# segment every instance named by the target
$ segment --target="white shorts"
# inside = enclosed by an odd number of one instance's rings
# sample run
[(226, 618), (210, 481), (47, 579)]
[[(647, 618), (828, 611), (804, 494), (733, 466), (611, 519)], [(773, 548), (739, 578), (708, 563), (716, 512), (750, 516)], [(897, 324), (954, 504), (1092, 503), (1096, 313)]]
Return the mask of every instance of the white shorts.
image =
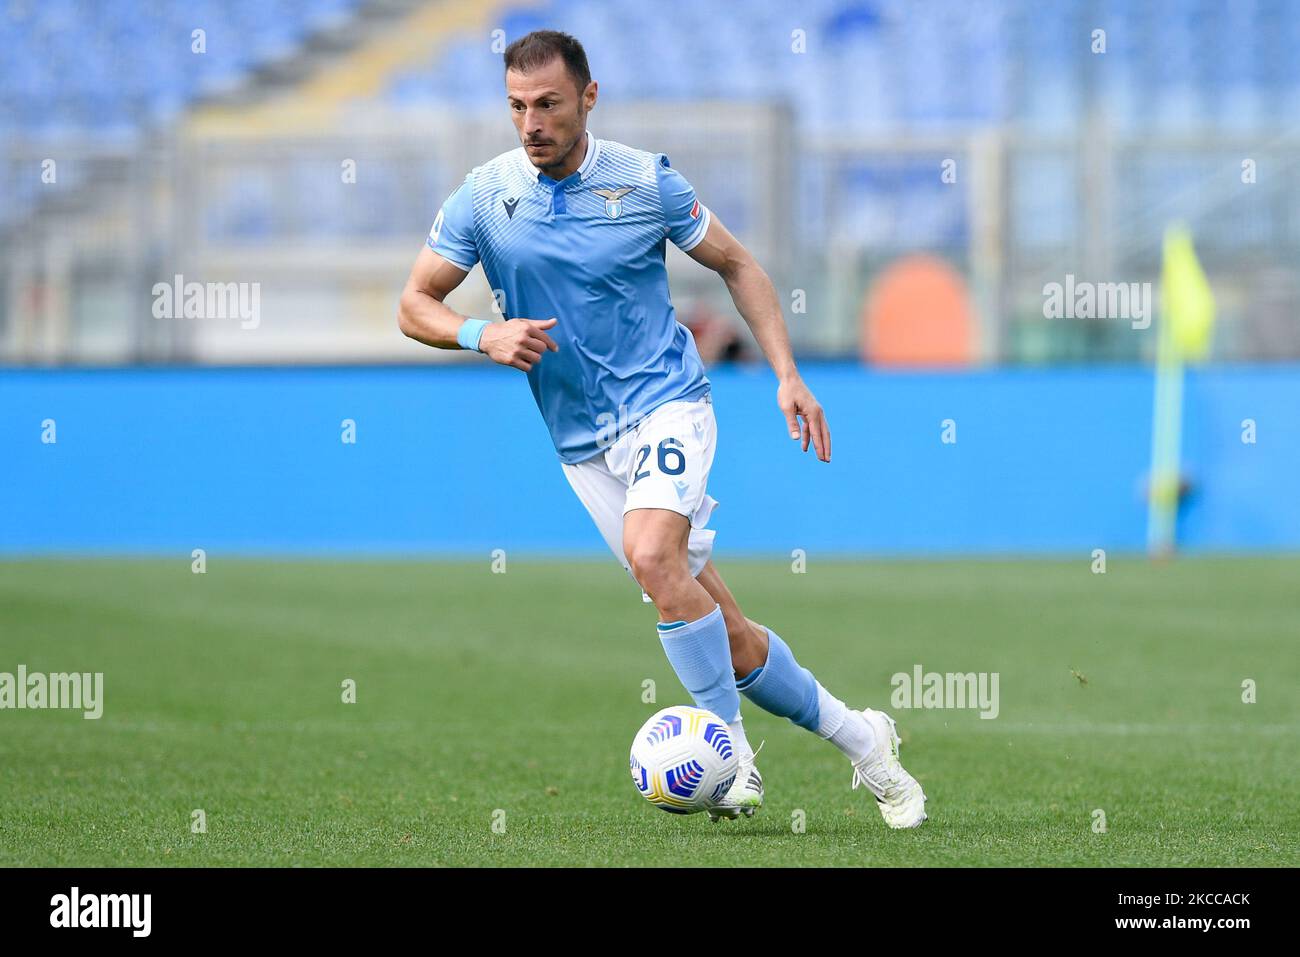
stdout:
[(699, 576), (711, 555), (715, 531), (704, 528), (718, 503), (705, 491), (715, 451), (716, 425), (710, 396), (697, 400), (668, 402), (653, 411), (615, 441), (602, 454), (576, 464), (562, 464), (563, 472), (617, 559), (632, 574), (623, 549), (623, 516), (634, 509), (655, 508), (677, 512), (689, 518), (688, 561), (692, 576)]

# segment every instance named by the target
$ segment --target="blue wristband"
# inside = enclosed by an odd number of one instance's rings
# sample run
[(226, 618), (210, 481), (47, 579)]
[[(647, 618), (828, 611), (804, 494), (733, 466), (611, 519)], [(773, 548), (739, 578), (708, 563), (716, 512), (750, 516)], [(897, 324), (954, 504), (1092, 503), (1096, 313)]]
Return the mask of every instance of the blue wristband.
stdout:
[(484, 329), (491, 323), (486, 320), (470, 318), (464, 321), (458, 332), (457, 341), (462, 349), (477, 351)]

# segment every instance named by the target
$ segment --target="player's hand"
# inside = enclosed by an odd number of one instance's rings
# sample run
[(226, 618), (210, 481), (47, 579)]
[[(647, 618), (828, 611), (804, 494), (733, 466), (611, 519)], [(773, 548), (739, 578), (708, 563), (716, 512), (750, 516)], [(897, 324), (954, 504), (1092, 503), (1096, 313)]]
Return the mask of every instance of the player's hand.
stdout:
[(546, 351), (558, 352), (558, 345), (544, 330), (552, 328), (558, 321), (553, 317), (545, 320), (519, 318), (493, 323), (484, 328), (479, 344), (479, 350), (498, 363), (528, 372), (539, 362)]
[(806, 452), (811, 442), (819, 459), (824, 462), (830, 462), (831, 448), (830, 433), (824, 410), (801, 379), (797, 377), (782, 382), (777, 393), (778, 404), (786, 419), (791, 439), (802, 439), (802, 450)]

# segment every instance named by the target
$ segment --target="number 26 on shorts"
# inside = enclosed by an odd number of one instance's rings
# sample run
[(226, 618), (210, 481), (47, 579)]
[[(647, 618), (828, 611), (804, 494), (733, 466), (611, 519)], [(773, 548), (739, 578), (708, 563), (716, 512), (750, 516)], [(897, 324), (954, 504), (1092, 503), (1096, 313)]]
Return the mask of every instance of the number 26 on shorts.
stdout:
[[(685, 471), (686, 463), (684, 454), (681, 450), (684, 444), (675, 438), (669, 437), (662, 440), (658, 446), (657, 464), (660, 472), (666, 475), (680, 475)], [(651, 474), (649, 470), (641, 470), (652, 452), (651, 445), (643, 445), (636, 451), (637, 459), (632, 484)]]

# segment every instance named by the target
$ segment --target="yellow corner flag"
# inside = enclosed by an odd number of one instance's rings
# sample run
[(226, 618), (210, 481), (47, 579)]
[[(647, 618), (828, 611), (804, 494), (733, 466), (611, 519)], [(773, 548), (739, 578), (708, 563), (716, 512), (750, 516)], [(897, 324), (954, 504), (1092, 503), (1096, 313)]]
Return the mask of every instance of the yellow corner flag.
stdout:
[(1177, 512), (1183, 483), (1180, 466), (1183, 404), (1183, 372), (1185, 361), (1200, 361), (1207, 357), (1216, 313), (1212, 291), (1196, 256), (1189, 231), (1183, 225), (1172, 225), (1166, 230), (1163, 243), (1162, 314), (1157, 340), (1152, 437), (1152, 459), (1149, 483), (1148, 552), (1155, 557), (1168, 557), (1175, 550)]
[(1166, 229), (1163, 244), (1162, 294), (1164, 317), (1172, 343), (1184, 360), (1202, 361), (1208, 354), (1215, 316), (1215, 301), (1208, 282), (1195, 253), (1190, 233), (1180, 224)]

